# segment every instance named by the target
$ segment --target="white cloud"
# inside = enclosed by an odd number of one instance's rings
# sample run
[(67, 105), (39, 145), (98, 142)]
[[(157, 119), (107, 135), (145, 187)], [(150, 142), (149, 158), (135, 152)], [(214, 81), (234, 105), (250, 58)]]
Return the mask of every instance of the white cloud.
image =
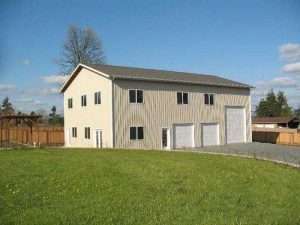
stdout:
[(300, 62), (296, 62), (298, 63), (294, 63), (286, 64), (284, 67), (283, 65), (282, 71), (286, 73), (299, 74), (300, 74)]
[(251, 95), (257, 97), (264, 97), (267, 93), (269, 90), (264, 88), (258, 88), (260, 87), (256, 88), (251, 91)]
[(37, 100), (29, 97), (25, 98), (27, 97), (23, 98), (16, 99), (16, 103), (26, 104), (39, 105), (44, 104), (39, 100)]
[(23, 65), (30, 65), (31, 63), (32, 62), (28, 59), (23, 59), (22, 62)]
[(289, 77), (283, 76), (281, 77), (276, 77), (269, 81), (258, 81), (256, 85), (260, 93), (264, 90), (274, 88), (295, 88), (299, 85), (297, 80), (294, 79)]
[(44, 82), (54, 84), (63, 84), (69, 77), (70, 76), (62, 75), (51, 75), (49, 76), (43, 76), (42, 78)]
[(0, 84), (0, 92), (5, 92), (13, 90), (17, 87), (16, 86), (11, 84)]
[(52, 87), (50, 88), (46, 88), (42, 90), (41, 90), (40, 94), (45, 95), (49, 95), (58, 94), (59, 92), (59, 88)]
[(277, 77), (275, 78), (270, 81), (270, 84), (272, 87), (285, 88), (293, 87), (297, 87), (297, 81), (289, 77)]
[(24, 98), (40, 97), (44, 96), (57, 95), (59, 94), (59, 87), (44, 87), (46, 86), (39, 88), (30, 88), (22, 90), (19, 94)]
[(290, 61), (295, 61), (300, 60), (300, 44), (294, 43), (288, 43), (279, 47), (280, 57), (283, 59)]

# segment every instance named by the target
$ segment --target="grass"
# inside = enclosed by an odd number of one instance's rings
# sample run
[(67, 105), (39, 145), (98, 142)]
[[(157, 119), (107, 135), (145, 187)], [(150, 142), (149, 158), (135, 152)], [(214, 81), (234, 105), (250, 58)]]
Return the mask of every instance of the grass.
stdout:
[(107, 151), (85, 150), (58, 150), (30, 150), (0, 151), (0, 225), (19, 224), (26, 225), (63, 224), (81, 225), (86, 224), (136, 224), (140, 225), (173, 224), (183, 225), (188, 224), (260, 224), (300, 224), (300, 171), (289, 167), (262, 161), (222, 156), (189, 153), (148, 151), (127, 151), (115, 150)]

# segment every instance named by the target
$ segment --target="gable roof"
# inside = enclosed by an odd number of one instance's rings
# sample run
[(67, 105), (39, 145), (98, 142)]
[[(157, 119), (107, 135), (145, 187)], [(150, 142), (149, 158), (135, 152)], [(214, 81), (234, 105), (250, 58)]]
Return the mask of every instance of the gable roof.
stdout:
[(64, 92), (74, 78), (72, 79), (73, 76), (75, 76), (79, 69), (83, 67), (107, 75), (113, 79), (143, 80), (147, 81), (168, 82), (196, 84), (215, 86), (229, 87), (236, 88), (244, 88), (248, 89), (253, 87), (246, 84), (234, 81), (213, 75), (202, 74), (183, 72), (170, 71), (166, 70), (149, 69), (132, 67), (118, 66), (99, 64), (87, 65), (79, 64), (71, 75), (71, 76), (65, 83), (61, 89), (61, 92)]
[(252, 119), (252, 123), (255, 124), (277, 124), (284, 123), (284, 124), (288, 123), (292, 121), (296, 122), (300, 122), (299, 121), (297, 117), (256, 117)]

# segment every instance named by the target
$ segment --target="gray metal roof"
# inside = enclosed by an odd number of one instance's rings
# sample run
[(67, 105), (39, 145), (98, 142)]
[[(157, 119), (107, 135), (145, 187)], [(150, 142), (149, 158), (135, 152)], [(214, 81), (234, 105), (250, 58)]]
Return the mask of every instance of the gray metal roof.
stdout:
[(130, 67), (99, 64), (92, 65), (87, 65), (94, 69), (109, 75), (115, 79), (123, 79), (144, 80), (166, 82), (187, 83), (208, 85), (215, 86), (231, 87), (240, 88), (252, 88), (249, 85), (227, 79), (213, 75), (200, 74), (184, 72), (169, 71), (165, 70), (149, 69)]

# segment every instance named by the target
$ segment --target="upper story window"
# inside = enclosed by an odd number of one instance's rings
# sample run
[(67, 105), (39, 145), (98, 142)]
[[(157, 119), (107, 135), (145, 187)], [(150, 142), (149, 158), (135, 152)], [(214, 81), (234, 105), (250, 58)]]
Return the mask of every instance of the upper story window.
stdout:
[(81, 98), (81, 106), (83, 107), (87, 106), (87, 96), (86, 95), (82, 95)]
[(73, 108), (73, 103), (72, 98), (69, 98), (68, 101), (68, 108)]
[(85, 127), (85, 139), (90, 139), (90, 127)]
[(100, 92), (95, 92), (94, 95), (94, 103), (97, 104), (101, 104), (101, 92), (99, 91)]
[(75, 138), (77, 137), (77, 128), (76, 127), (72, 127), (72, 137)]
[(130, 140), (139, 140), (144, 139), (144, 128), (142, 127), (130, 127)]
[(214, 105), (214, 94), (205, 94), (204, 96), (204, 100), (206, 105)]
[(177, 104), (188, 104), (188, 93), (184, 92), (177, 92)]
[(134, 89), (136, 90), (129, 90), (129, 102), (132, 103), (143, 103), (143, 90), (138, 90)]

